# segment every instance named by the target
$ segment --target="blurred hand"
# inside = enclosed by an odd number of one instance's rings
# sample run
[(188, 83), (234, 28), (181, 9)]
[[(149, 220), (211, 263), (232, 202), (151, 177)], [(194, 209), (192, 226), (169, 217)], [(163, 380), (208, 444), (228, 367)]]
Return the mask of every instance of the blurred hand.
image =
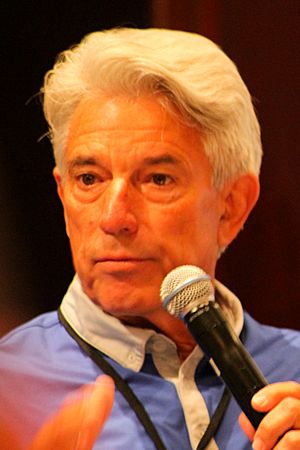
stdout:
[(17, 442), (17, 435), (9, 425), (5, 423), (0, 423), (0, 437), (1, 449), (4, 450), (20, 450), (20, 448)]
[(58, 411), (51, 417), (47, 420), (38, 433), (29, 449), (30, 450), (91, 450), (112, 408), (114, 395), (114, 384), (112, 379), (106, 375), (102, 375), (92, 384), (84, 386), (67, 397)]
[(253, 396), (252, 403), (253, 408), (259, 411), (267, 413), (261, 422), (256, 432), (243, 412), (240, 417), (240, 423), (242, 428), (248, 437), (253, 443), (253, 450), (300, 450), (300, 384), (293, 382), (281, 382), (266, 386)]

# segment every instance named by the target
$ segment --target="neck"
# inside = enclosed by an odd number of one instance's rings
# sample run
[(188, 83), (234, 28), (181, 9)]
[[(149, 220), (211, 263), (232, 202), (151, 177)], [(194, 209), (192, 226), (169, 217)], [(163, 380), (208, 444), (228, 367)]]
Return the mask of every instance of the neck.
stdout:
[(132, 326), (136, 326), (142, 328), (150, 328), (169, 337), (176, 345), (177, 349), (177, 352), (181, 362), (185, 360), (193, 350), (196, 345), (195, 341), (183, 322), (179, 319), (173, 317), (168, 313), (163, 310), (156, 314), (151, 314), (146, 317), (123, 317), (122, 321)]

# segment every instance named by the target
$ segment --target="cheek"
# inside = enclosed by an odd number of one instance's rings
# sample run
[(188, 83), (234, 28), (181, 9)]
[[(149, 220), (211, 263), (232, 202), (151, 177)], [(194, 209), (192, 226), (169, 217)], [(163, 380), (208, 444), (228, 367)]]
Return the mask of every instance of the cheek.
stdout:
[(73, 257), (76, 257), (75, 253), (78, 253), (81, 247), (84, 247), (85, 241), (90, 235), (93, 225), (91, 221), (88, 217), (85, 210), (82, 208), (77, 208), (73, 204), (65, 206), (64, 212), (67, 234), (69, 238), (71, 247), (73, 253)]
[(150, 230), (148, 238), (148, 242), (152, 242), (152, 247), (154, 248), (161, 263), (165, 275), (167, 273), (178, 265), (185, 264), (193, 246), (195, 239), (194, 228), (191, 223), (190, 215), (183, 213), (182, 209), (165, 206), (159, 214), (152, 215)]
[(161, 251), (164, 252), (164, 259), (168, 258), (170, 263), (174, 266), (184, 264), (193, 264), (201, 266), (206, 271), (212, 272), (217, 258), (218, 250), (217, 240), (218, 228), (218, 212), (214, 200), (209, 197), (202, 201), (195, 201), (189, 202), (176, 209), (165, 211), (164, 218), (161, 219), (161, 226), (157, 228), (156, 238), (161, 242), (162, 247)]
[(206, 238), (216, 236), (218, 224), (218, 212), (215, 197), (210, 195), (207, 195), (200, 199), (194, 196), (186, 201), (180, 203), (177, 207), (169, 208), (165, 208), (157, 222), (162, 235), (173, 236), (175, 241), (178, 238), (184, 239), (192, 245), (197, 241), (199, 237), (206, 236)]
[(75, 202), (70, 201), (64, 205), (64, 212), (66, 225), (68, 230), (70, 234), (74, 234), (78, 233), (81, 234), (90, 230), (94, 225), (95, 221), (92, 216), (91, 209), (83, 205), (79, 205)]

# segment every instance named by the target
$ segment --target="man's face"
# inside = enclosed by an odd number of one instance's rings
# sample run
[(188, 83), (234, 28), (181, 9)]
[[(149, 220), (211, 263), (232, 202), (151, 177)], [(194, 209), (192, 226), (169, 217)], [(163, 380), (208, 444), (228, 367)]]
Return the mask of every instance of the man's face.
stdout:
[(218, 253), (218, 231), (220, 219), (220, 195), (212, 185), (212, 170), (203, 152), (199, 132), (182, 124), (173, 114), (167, 113), (154, 98), (144, 96), (136, 100), (120, 97), (102, 97), (80, 103), (72, 119), (65, 156), (65, 173), (63, 183), (56, 168), (55, 173), (59, 191), (63, 203), (67, 230), (70, 240), (74, 264), (86, 294), (106, 311), (117, 316), (141, 316), (148, 317), (160, 311), (159, 289), (162, 281), (168, 272), (179, 265), (190, 264), (199, 266), (213, 277)]

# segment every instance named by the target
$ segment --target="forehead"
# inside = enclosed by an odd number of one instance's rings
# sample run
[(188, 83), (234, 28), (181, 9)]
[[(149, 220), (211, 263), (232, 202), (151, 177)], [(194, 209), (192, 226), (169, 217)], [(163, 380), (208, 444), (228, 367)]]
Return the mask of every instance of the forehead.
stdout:
[(211, 182), (212, 173), (211, 166), (203, 148), (202, 136), (198, 130), (188, 125), (171, 103), (168, 108), (160, 103), (158, 97), (142, 96), (137, 98), (100, 96), (82, 101), (76, 109), (71, 121), (65, 156), (65, 163), (70, 167), (76, 163), (84, 164), (88, 161), (120, 170), (135, 170), (139, 167), (146, 165), (161, 164), (172, 164), (175, 171), (175, 166), (183, 173), (195, 173), (196, 177), (205, 171)]
[(145, 139), (152, 134), (157, 137), (161, 137), (162, 140), (171, 138), (176, 140), (178, 138), (193, 140), (199, 144), (201, 139), (199, 131), (188, 125), (185, 120), (171, 103), (164, 99), (164, 106), (161, 102), (162, 96), (140, 96), (137, 98), (131, 98), (123, 96), (111, 97), (103, 95), (97, 97), (82, 100), (77, 107), (71, 119), (68, 140), (69, 145), (76, 140), (97, 134), (103, 136), (106, 132), (110, 137), (114, 134), (124, 134), (140, 133), (141, 140), (145, 132)]

